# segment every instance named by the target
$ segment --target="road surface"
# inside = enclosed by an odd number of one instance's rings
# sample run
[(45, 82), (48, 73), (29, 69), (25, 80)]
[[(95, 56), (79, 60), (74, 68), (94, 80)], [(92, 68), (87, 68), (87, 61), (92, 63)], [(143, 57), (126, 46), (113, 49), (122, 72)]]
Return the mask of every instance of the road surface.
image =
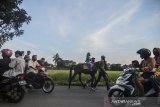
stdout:
[(89, 88), (83, 89), (82, 87), (76, 86), (72, 86), (69, 90), (67, 86), (55, 86), (55, 90), (53, 92), (49, 94), (43, 93), (43, 91), (41, 90), (29, 90), (29, 91), (25, 96), (23, 100), (19, 103), (18, 104), (14, 104), (2, 101), (1, 99), (0, 102), (0, 107), (104, 107), (104, 99), (105, 95), (107, 95), (106, 87), (98, 87), (96, 91), (94, 93), (92, 90), (91, 92)]

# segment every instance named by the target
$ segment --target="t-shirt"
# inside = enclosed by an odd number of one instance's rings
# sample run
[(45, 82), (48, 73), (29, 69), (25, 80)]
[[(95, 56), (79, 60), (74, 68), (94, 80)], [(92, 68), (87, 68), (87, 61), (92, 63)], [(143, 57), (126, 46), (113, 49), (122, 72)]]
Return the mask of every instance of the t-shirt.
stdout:
[[(29, 70), (30, 71), (36, 71), (34, 70), (39, 66), (40, 66), (38, 62), (36, 61), (31, 60), (28, 62)], [(35, 69), (33, 69), (34, 67)]]
[(142, 60), (142, 61), (140, 65), (141, 71), (144, 72), (148, 72), (152, 71), (155, 66), (156, 62), (154, 58), (149, 57), (147, 60)]
[(25, 62), (23, 58), (22, 57), (18, 57), (14, 59), (9, 63), (9, 65), (10, 69), (3, 74), (3, 76), (10, 77), (11, 76), (15, 76), (19, 74), (23, 74), (24, 72), (25, 66)]

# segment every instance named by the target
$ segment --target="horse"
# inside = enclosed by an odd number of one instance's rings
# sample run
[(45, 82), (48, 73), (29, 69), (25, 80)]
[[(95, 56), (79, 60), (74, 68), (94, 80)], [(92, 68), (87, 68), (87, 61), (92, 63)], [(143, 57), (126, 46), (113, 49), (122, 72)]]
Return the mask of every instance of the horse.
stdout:
[[(86, 85), (82, 82), (81, 77), (82, 72), (84, 74), (89, 74), (91, 77), (91, 87), (93, 87), (93, 81), (96, 79), (95, 74), (96, 74), (98, 69), (99, 69), (99, 62), (95, 62), (92, 68), (92, 71), (90, 71), (89, 67), (88, 69), (84, 69), (84, 65), (88, 65), (84, 63), (80, 63), (76, 65), (71, 66), (70, 69), (69, 80), (68, 78), (69, 82), (69, 87), (68, 85), (69, 89), (72, 81), (76, 76), (77, 75), (79, 75), (79, 80), (81, 84), (83, 87), (84, 89)], [(72, 74), (72, 70), (74, 70), (74, 73), (72, 77)]]

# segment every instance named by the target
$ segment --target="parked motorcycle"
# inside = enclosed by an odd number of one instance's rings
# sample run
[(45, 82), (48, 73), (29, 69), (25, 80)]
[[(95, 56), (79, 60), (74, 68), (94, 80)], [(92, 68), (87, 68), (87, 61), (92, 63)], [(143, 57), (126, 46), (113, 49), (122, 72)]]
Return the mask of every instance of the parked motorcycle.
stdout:
[(6, 99), (10, 102), (13, 103), (17, 103), (21, 101), (24, 97), (24, 92), (25, 94), (23, 87), (26, 83), (24, 79), (22, 74), (20, 75), (15, 76), (17, 77), (0, 77), (3, 78), (0, 82), (0, 95), (2, 95), (2, 98)]
[(33, 74), (35, 75), (34, 78), (31, 78), (27, 76), (29, 74), (26, 74), (25, 79), (27, 81), (27, 85), (31, 85), (34, 89), (42, 89), (43, 91), (43, 92), (47, 93), (51, 93), (54, 89), (54, 84), (53, 80), (49, 77), (45, 71), (43, 69), (45, 68), (41, 68), (39, 69), (37, 74)]

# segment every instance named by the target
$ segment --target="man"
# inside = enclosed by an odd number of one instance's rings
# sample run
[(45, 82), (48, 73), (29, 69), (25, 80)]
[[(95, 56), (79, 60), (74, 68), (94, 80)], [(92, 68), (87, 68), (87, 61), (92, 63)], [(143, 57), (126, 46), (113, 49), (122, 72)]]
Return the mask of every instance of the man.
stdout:
[(27, 69), (26, 73), (27, 81), (28, 79), (27, 84), (26, 88), (27, 87), (28, 88), (32, 88), (32, 85), (30, 84), (31, 82), (36, 80), (37, 76), (37, 72), (36, 72), (38, 67), (40, 66), (38, 62), (37, 61), (37, 55), (33, 55), (31, 60), (29, 60)]
[(99, 63), (99, 71), (98, 69), (99, 73), (98, 78), (95, 83), (94, 85), (95, 89), (97, 85), (101, 78), (102, 76), (104, 78), (106, 85), (108, 91), (110, 88), (109, 83), (109, 79), (107, 73), (105, 72), (107, 69), (107, 64), (105, 58), (105, 57), (103, 54), (101, 57), (101, 61)]
[(40, 66), (40, 65), (37, 61), (37, 55), (33, 55), (32, 58), (33, 59), (28, 62), (29, 69), (29, 72), (34, 72), (38, 69), (36, 68)]
[(27, 53), (24, 57), (24, 58), (27, 63), (30, 59), (30, 57), (31, 51), (27, 51)]
[(141, 59), (143, 59), (141, 62), (139, 70), (144, 73), (141, 75), (143, 77), (138, 78), (136, 81), (137, 86), (139, 87), (140, 95), (138, 96), (144, 96), (144, 88), (142, 84), (142, 83), (146, 82), (144, 81), (149, 79), (152, 74), (153, 76), (154, 71), (153, 73), (153, 69), (155, 66), (155, 59), (150, 57), (151, 55), (151, 53), (149, 49), (143, 48), (139, 50), (138, 49), (137, 53), (140, 54)]

